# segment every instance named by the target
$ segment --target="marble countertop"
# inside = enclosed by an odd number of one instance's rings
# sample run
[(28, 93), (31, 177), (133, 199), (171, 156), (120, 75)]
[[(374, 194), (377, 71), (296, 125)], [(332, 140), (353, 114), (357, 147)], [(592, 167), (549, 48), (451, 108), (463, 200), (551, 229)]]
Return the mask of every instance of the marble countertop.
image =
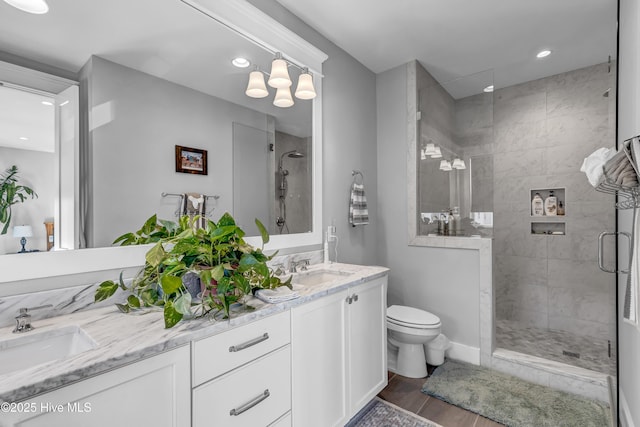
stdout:
[[(215, 321), (204, 318), (181, 322), (172, 329), (165, 329), (162, 311), (141, 311), (135, 314), (121, 314), (115, 306), (84, 311), (52, 318), (34, 321), (35, 330), (25, 334), (38, 334), (73, 325), (80, 327), (97, 343), (97, 347), (70, 357), (41, 364), (29, 368), (0, 375), (0, 402), (17, 402), (128, 364), (227, 330), (291, 308), (318, 298), (338, 292), (348, 287), (386, 275), (389, 269), (383, 267), (333, 263), (328, 265), (320, 264), (310, 266), (308, 271), (296, 274), (301, 275), (320, 270), (330, 270), (348, 273), (329, 282), (306, 286), (296, 290), (300, 298), (276, 304), (268, 304), (252, 297), (248, 302), (255, 310), (231, 315), (230, 319)], [(12, 326), (0, 329), (0, 349), (3, 341), (25, 336), (12, 333)]]

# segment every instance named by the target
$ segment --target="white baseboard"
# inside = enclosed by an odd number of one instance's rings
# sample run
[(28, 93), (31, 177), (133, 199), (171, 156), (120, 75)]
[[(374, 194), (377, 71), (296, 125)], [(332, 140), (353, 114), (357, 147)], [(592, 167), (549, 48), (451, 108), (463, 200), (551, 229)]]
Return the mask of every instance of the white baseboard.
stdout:
[(468, 363), (476, 365), (480, 365), (480, 349), (475, 347), (468, 346), (460, 343), (451, 342), (451, 346), (446, 352), (446, 356), (449, 358)]
[(625, 398), (624, 393), (620, 389), (619, 399), (620, 407), (619, 420), (619, 424), (623, 427), (635, 427), (635, 426), (628, 404)]

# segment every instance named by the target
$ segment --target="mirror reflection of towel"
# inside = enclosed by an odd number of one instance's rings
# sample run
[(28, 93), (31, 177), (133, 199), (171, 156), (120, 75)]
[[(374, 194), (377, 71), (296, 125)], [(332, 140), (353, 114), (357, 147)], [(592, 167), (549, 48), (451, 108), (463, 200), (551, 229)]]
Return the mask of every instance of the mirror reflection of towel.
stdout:
[(195, 215), (199, 215), (200, 219), (197, 225), (205, 229), (207, 220), (206, 215), (206, 196), (202, 194), (194, 193), (184, 193), (182, 199), (182, 215), (187, 215), (193, 218)]

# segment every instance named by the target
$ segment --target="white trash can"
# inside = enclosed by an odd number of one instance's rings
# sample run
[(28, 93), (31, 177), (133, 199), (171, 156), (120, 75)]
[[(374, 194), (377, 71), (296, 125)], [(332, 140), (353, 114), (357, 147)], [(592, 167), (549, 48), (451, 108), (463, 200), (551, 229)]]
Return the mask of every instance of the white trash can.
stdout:
[(439, 334), (436, 338), (425, 345), (426, 349), (426, 360), (429, 365), (438, 366), (443, 364), (444, 362), (445, 351), (450, 347), (450, 340), (443, 334)]

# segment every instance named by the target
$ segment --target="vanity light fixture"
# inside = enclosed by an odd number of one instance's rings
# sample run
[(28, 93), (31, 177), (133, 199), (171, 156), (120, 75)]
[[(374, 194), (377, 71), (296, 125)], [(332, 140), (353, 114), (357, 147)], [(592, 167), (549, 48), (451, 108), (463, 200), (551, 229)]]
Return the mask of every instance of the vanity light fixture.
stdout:
[(490, 85), (488, 86), (487, 86), (482, 90), (486, 93), (490, 93), (494, 91), (494, 85)]
[(265, 83), (265, 74), (269, 77), (267, 83), (269, 86), (277, 89), (275, 98), (273, 104), (278, 107), (285, 108), (295, 105), (290, 88), (292, 85), (288, 70), (289, 65), (301, 69), (295, 93), (296, 98), (304, 100), (310, 100), (317, 96), (313, 82), (313, 77), (307, 67), (301, 67), (283, 58), (281, 53), (277, 52), (271, 66), (271, 73), (263, 72), (259, 70), (258, 66), (250, 73), (248, 85), (245, 94), (250, 97), (257, 98), (265, 98), (269, 93)]
[(238, 68), (245, 68), (249, 67), (251, 63), (248, 59), (241, 57), (236, 57), (231, 61), (234, 66)]
[(463, 160), (459, 158), (455, 158), (452, 163), (452, 168), (455, 169), (461, 170), (466, 168), (465, 162)]
[(268, 81), (269, 86), (277, 89), (290, 87), (292, 84), (288, 71), (288, 63), (282, 57), (281, 52), (276, 53), (276, 58), (272, 61), (271, 72)]
[(444, 159), (440, 161), (440, 164), (439, 169), (443, 171), (450, 171), (452, 170), (452, 166), (450, 162)]
[(551, 51), (549, 50), (543, 50), (539, 52), (538, 52), (536, 56), (539, 59), (544, 58), (550, 55), (551, 53)]
[(49, 9), (48, 5), (45, 0), (3, 0), (8, 4), (18, 9), (28, 13), (35, 14), (43, 14), (48, 13)]
[(436, 148), (434, 143), (427, 143), (424, 149), (424, 155), (427, 156), (432, 156), (436, 154), (437, 154)]
[(435, 152), (429, 156), (432, 158), (442, 158), (443, 156), (441, 150), (439, 146), (435, 146)]
[(275, 98), (273, 102), (274, 105), (281, 108), (287, 108), (293, 106), (294, 104), (289, 87), (284, 87), (282, 88), (278, 88), (276, 92)]
[(263, 98), (269, 95), (265, 82), (264, 75), (256, 66), (254, 70), (250, 73), (249, 80), (247, 88), (245, 92), (247, 96), (254, 98)]

